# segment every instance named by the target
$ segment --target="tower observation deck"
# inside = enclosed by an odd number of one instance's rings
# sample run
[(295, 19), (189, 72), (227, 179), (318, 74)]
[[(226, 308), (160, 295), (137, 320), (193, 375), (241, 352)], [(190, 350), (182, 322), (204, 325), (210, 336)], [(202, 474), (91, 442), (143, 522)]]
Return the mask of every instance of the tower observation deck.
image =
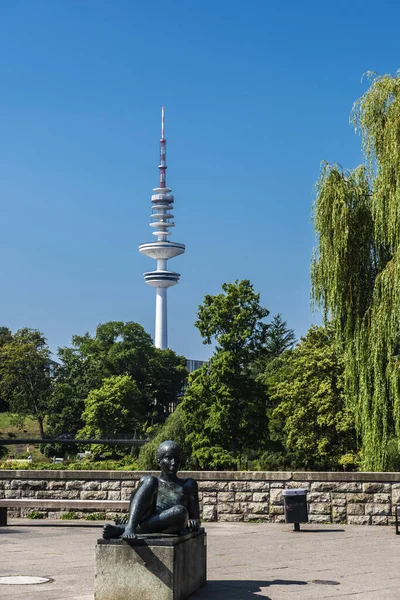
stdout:
[(163, 106), (162, 111), (162, 118), (160, 148), (159, 187), (153, 189), (153, 194), (151, 198), (152, 210), (150, 227), (156, 230), (152, 233), (157, 239), (152, 242), (141, 244), (138, 250), (143, 254), (158, 261), (155, 270), (144, 273), (145, 282), (156, 289), (155, 345), (157, 348), (164, 349), (168, 348), (167, 317), (167, 289), (179, 282), (180, 274), (167, 269), (167, 261), (185, 252), (185, 245), (169, 241), (168, 238), (171, 234), (169, 230), (176, 225), (173, 221), (174, 216), (171, 212), (174, 202), (174, 197), (171, 189), (166, 186), (166, 141), (164, 136), (165, 110)]

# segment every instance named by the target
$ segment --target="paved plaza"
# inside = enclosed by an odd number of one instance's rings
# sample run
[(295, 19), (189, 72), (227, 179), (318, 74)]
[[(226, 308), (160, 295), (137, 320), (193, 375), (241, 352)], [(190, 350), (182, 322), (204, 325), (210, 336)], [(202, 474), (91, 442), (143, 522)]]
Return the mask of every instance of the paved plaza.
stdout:
[[(400, 536), (396, 536), (392, 527), (302, 525), (301, 532), (292, 532), (292, 526), (283, 524), (223, 523), (207, 523), (206, 528), (208, 535), (208, 585), (193, 596), (191, 600), (247, 600), (259, 598), (278, 600), (348, 599), (353, 600), (400, 600)], [(0, 600), (93, 600), (94, 574), (94, 549), (96, 540), (101, 534), (101, 524), (95, 523), (83, 526), (71, 523), (49, 521), (32, 524), (25, 520), (11, 520), (9, 527), (0, 527), (0, 577), (16, 575), (51, 578), (52, 582), (35, 585), (0, 585)]]

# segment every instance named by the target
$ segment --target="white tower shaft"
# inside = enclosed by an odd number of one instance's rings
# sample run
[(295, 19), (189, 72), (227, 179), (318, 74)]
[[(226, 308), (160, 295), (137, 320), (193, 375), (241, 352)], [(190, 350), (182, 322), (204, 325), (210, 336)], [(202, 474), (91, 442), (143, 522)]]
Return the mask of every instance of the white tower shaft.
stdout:
[(185, 245), (168, 241), (167, 239), (171, 234), (169, 229), (174, 226), (172, 211), (174, 200), (171, 189), (166, 187), (166, 141), (164, 136), (165, 112), (163, 106), (162, 111), (161, 138), (160, 142), (159, 187), (153, 190), (152, 201), (152, 213), (150, 226), (156, 229), (153, 233), (158, 239), (154, 242), (139, 245), (139, 252), (157, 260), (157, 270), (144, 273), (145, 282), (156, 289), (155, 347), (165, 350), (168, 346), (167, 323), (167, 289), (179, 282), (180, 274), (168, 270), (167, 265), (168, 260), (185, 252)]
[(162, 349), (168, 349), (167, 309), (167, 288), (156, 288), (156, 307), (155, 330), (155, 347)]

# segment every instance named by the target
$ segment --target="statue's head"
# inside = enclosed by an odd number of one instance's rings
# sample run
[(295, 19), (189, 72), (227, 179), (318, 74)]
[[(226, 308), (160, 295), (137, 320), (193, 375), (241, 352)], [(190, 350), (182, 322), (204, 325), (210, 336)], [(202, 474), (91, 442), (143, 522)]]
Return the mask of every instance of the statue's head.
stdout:
[(181, 450), (179, 445), (175, 442), (171, 440), (168, 440), (161, 443), (158, 447), (156, 452), (156, 456), (157, 462), (160, 468), (165, 474), (170, 475), (175, 474), (178, 470), (180, 465), (181, 459)]

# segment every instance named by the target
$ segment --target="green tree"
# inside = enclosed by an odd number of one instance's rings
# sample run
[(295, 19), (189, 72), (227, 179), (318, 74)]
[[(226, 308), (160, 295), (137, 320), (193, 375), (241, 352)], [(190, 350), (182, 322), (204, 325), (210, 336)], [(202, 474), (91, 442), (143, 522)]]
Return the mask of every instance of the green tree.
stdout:
[(274, 408), (270, 420), (270, 428), (273, 439), (282, 441), (286, 455), (286, 465), (290, 468), (327, 469), (338, 468), (342, 457), (356, 451), (356, 439), (353, 414), (346, 407), (344, 389), (343, 358), (338, 354), (332, 327), (317, 327), (313, 326), (293, 351), (282, 356), (279, 369), (265, 373), (265, 379)]
[[(10, 343), (12, 340), (12, 334), (9, 328), (8, 328), (4, 326), (0, 327), (0, 347), (7, 343)], [(2, 397), (0, 395), (0, 412), (8, 411), (9, 409), (9, 405), (7, 401)]]
[(287, 322), (282, 320), (280, 313), (274, 316), (270, 325), (269, 323), (267, 340), (265, 346), (267, 356), (269, 359), (276, 358), (288, 349), (292, 349), (296, 341), (294, 330), (287, 327)]
[(252, 375), (251, 366), (259, 355), (266, 340), (267, 326), (262, 320), (268, 315), (268, 311), (260, 305), (258, 297), (248, 279), (230, 284), (225, 283), (222, 287), (223, 293), (213, 296), (207, 295), (199, 309), (196, 325), (204, 339), (205, 345), (215, 341), (216, 347), (214, 354), (208, 363), (193, 373), (190, 378), (190, 383), (182, 402), (182, 410), (188, 432), (187, 440), (191, 445), (194, 458), (200, 467), (213, 469), (235, 467), (240, 457), (260, 448), (267, 433), (264, 388)]
[(45, 338), (39, 331), (25, 328), (17, 331), (9, 341), (0, 346), (0, 394), (7, 401), (12, 412), (22, 417), (31, 416), (37, 420), (41, 437), (44, 438), (44, 419), (49, 410), (49, 404), (52, 381), (50, 375), (50, 353)]
[(285, 352), (292, 349), (296, 341), (294, 330), (287, 327), (287, 322), (282, 320), (281, 314), (277, 313), (268, 325), (266, 341), (263, 348), (262, 352), (257, 360), (253, 364), (252, 368), (254, 376), (255, 377), (263, 374), (268, 364)]
[(49, 420), (49, 426), (53, 433), (69, 432), (74, 434), (83, 424), (80, 417), (83, 413), (85, 400), (90, 392), (101, 387), (104, 379), (114, 376), (127, 375), (134, 381), (144, 400), (140, 417), (141, 423), (162, 421), (167, 417), (170, 404), (176, 404), (187, 374), (184, 357), (176, 355), (173, 351), (156, 349), (149, 334), (137, 323), (116, 321), (99, 325), (94, 336), (87, 333), (83, 336), (73, 335), (71, 347), (60, 348), (58, 353), (61, 363), (57, 370), (57, 383), (53, 396), (53, 415)]
[(314, 221), (318, 242), (312, 267), (313, 296), (317, 305), (322, 307), (326, 319), (332, 319), (337, 339), (344, 351), (346, 396), (355, 413), (357, 429), (361, 435), (365, 469), (370, 470), (386, 469), (388, 445), (394, 435), (398, 443), (400, 438), (400, 322), (398, 318), (400, 307), (400, 74), (393, 76), (374, 77), (368, 90), (354, 105), (352, 116), (356, 129), (361, 132), (365, 164), (352, 171), (345, 171), (337, 165), (324, 164), (318, 184), (314, 212)]
[[(130, 434), (140, 427), (143, 410), (143, 396), (139, 390), (137, 385), (129, 375), (115, 376), (104, 379), (101, 387), (90, 391), (86, 400), (82, 419), (85, 425), (78, 433), (78, 437), (87, 438), (96, 438), (112, 436), (119, 434)], [(92, 449), (96, 455), (105, 450), (102, 446), (93, 445)]]

